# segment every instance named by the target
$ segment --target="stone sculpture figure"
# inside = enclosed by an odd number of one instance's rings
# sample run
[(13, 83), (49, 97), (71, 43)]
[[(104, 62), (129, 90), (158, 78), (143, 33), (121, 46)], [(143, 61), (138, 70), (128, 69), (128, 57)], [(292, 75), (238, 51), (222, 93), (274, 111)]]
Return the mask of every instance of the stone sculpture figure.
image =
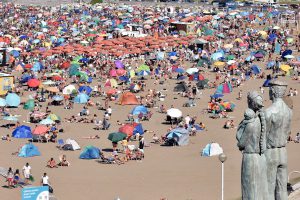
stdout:
[(263, 98), (256, 92), (249, 92), (247, 97), (248, 101), (248, 108), (245, 112), (243, 121), (239, 125), (237, 133), (238, 146), (240, 150), (243, 154), (242, 163), (242, 172), (241, 176), (242, 190), (242, 200), (268, 200), (267, 178), (266, 167), (266, 160), (264, 155), (265, 145), (265, 124), (264, 113), (262, 112), (263, 102)]
[(272, 104), (270, 107), (265, 110), (266, 128), (266, 146), (267, 148), (265, 153), (267, 165), (268, 190), (270, 195), (269, 200), (288, 200), (287, 187), (287, 154), (286, 147), (287, 141), (291, 131), (291, 125), (292, 111), (286, 104), (283, 100), (286, 90), (287, 84), (279, 80), (275, 80), (270, 82), (270, 88), (269, 93)]

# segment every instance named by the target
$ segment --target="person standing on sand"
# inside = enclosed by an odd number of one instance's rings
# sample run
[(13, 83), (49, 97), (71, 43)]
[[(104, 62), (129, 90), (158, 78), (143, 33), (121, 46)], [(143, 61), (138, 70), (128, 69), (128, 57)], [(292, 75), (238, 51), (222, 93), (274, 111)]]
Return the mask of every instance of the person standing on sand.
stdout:
[(29, 163), (25, 163), (27, 164), (23, 167), (23, 173), (25, 180), (25, 185), (28, 185), (29, 183), (30, 178), (31, 174), (31, 165), (30, 167)]

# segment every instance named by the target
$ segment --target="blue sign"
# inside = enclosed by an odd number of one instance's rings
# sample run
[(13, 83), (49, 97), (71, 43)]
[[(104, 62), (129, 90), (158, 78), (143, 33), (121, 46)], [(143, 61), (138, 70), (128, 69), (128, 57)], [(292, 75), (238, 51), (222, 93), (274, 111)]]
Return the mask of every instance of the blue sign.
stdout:
[(42, 186), (40, 187), (27, 187), (22, 189), (22, 200), (49, 200), (49, 187), (47, 186)]

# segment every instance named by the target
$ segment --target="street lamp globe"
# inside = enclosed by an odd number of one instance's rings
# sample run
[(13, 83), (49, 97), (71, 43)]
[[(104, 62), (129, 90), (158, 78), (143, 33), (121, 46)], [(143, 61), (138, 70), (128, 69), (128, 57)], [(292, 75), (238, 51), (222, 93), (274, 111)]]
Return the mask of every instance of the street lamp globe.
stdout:
[(220, 162), (224, 163), (227, 159), (227, 156), (223, 153), (219, 155), (219, 158)]

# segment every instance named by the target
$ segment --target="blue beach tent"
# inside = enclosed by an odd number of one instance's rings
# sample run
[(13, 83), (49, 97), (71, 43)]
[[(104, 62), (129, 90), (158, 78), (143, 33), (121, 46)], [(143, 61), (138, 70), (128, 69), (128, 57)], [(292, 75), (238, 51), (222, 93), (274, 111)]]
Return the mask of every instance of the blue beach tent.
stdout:
[(21, 149), (19, 152), (18, 156), (21, 157), (25, 157), (25, 158), (27, 157), (40, 156), (41, 154), (37, 147), (35, 146), (31, 143), (27, 144), (25, 144)]

